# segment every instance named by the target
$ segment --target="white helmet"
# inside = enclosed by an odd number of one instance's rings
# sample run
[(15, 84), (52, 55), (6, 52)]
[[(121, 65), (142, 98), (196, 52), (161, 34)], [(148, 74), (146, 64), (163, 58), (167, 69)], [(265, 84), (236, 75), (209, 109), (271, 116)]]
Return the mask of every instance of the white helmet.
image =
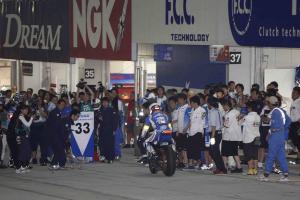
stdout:
[(154, 103), (149, 106), (149, 111), (150, 109), (151, 113), (155, 111), (160, 111), (161, 110), (161, 106), (157, 103)]

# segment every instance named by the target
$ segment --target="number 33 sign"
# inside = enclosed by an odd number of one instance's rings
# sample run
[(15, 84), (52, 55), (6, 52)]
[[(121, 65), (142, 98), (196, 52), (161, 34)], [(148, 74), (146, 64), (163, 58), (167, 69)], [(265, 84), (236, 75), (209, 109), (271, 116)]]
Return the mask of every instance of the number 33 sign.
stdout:
[(75, 133), (78, 134), (83, 134), (81, 133), (88, 134), (90, 131), (90, 123), (86, 122), (82, 124), (83, 123), (78, 122), (80, 123), (76, 123), (76, 126), (77, 130), (75, 130)]
[(80, 119), (73, 124), (76, 124), (72, 126), (72, 131), (71, 144), (73, 153), (75, 156), (79, 156), (92, 157), (93, 155), (94, 143), (93, 145), (94, 137), (94, 133), (93, 135), (94, 129), (94, 113), (92, 112), (81, 112)]

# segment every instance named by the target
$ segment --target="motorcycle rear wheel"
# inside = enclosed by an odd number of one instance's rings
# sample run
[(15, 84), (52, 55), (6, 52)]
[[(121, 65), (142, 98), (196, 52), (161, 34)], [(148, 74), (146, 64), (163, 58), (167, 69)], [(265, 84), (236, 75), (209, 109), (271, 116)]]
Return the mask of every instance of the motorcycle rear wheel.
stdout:
[(162, 169), (164, 174), (169, 177), (174, 175), (176, 170), (176, 155), (171, 146), (166, 147), (163, 152), (162, 158), (165, 158), (165, 161), (164, 159), (162, 160), (163, 164)]

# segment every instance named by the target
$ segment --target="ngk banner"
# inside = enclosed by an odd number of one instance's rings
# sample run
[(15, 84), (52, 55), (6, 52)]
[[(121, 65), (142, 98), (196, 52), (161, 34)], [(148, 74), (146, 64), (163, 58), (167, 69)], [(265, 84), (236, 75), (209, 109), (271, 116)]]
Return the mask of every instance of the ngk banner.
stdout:
[(71, 23), (71, 51), (72, 57), (77, 57), (108, 60), (131, 60), (131, 48), (132, 44), (131, 39), (131, 0), (71, 0), (71, 12), (72, 16)]
[(55, 62), (69, 62), (69, 44), (68, 7), (68, 0), (35, 1), (29, 0), (23, 0), (21, 1), (1, 1), (0, 6), (0, 57), (4, 58), (28, 60)]

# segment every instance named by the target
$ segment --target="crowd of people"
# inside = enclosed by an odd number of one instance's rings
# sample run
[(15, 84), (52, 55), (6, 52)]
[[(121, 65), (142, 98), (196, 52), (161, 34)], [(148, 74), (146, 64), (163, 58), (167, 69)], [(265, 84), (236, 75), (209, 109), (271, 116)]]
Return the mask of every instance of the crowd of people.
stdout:
[[(253, 85), (248, 96), (244, 90), (244, 86), (231, 81), (226, 85), (219, 84), (207, 86), (200, 94), (186, 88), (179, 92), (175, 89), (166, 90), (161, 86), (152, 90), (148, 90), (146, 96), (135, 102), (133, 93), (126, 110), (118, 94), (118, 89), (106, 90), (102, 88), (93, 90), (84, 83), (79, 84), (76, 93), (65, 92), (59, 95), (53, 90), (40, 90), (35, 94), (31, 88), (26, 91), (16, 92), (16, 89), (3, 92), (0, 99), (1, 157), (0, 165), (2, 169), (8, 166), (4, 162), (5, 156), (10, 158), (9, 167), (15, 168), (18, 174), (29, 172), (33, 165), (47, 166), (52, 170), (65, 169), (67, 156), (71, 153), (70, 136), (74, 126), (74, 122), (78, 120), (81, 112), (94, 112), (95, 154), (94, 160), (111, 163), (122, 156), (122, 147), (133, 147), (135, 136), (135, 129), (136, 123), (135, 108), (136, 102), (143, 110), (144, 117), (151, 115), (149, 107), (153, 102), (157, 103), (163, 112), (167, 115), (172, 126), (173, 137), (176, 142), (178, 157), (177, 167), (183, 171), (196, 170), (212, 170), (214, 174), (243, 173), (242, 162), (248, 163), (247, 175), (257, 175), (259, 170), (265, 169), (261, 180), (267, 180), (271, 172), (282, 173), (282, 181), (288, 181), (288, 165), (286, 155), (286, 144), (289, 140), (297, 157), (297, 165), (300, 161), (300, 87), (293, 88), (292, 96), (293, 102), (288, 112), (281, 108), (282, 100), (277, 82), (271, 82), (264, 92), (257, 83)], [(138, 137), (137, 144), (142, 156), (143, 163), (147, 151), (144, 144), (145, 138)], [(10, 155), (4, 155), (8, 151)], [(8, 145), (9, 151), (5, 150)], [(276, 168), (279, 163), (280, 169)]]
[[(1, 92), (0, 101), (0, 151), (1, 156), (0, 168), (15, 168), (17, 174), (29, 172), (33, 165), (38, 164), (42, 166), (47, 166), (52, 170), (65, 169), (67, 157), (72, 155), (71, 141), (71, 135), (72, 131), (76, 130), (75, 122), (79, 119), (81, 112), (93, 112), (94, 114), (95, 157), (83, 157), (88, 162), (92, 160), (100, 160), (103, 162), (111, 163), (122, 156), (121, 145), (123, 144), (124, 122), (124, 107), (123, 102), (119, 99), (117, 89), (107, 90), (104, 92), (103, 88), (93, 90), (85, 83), (80, 83), (76, 93), (64, 92), (59, 95), (52, 89), (48, 91), (41, 89), (36, 93), (30, 88), (25, 91), (16, 92), (16, 89), (3, 91)], [(10, 159), (8, 164), (3, 161), (8, 157)], [(129, 142), (133, 139), (129, 137)]]
[[(160, 106), (164, 113), (168, 115), (173, 128), (173, 137), (176, 142), (176, 147), (178, 154), (178, 167), (184, 171), (197, 170), (212, 170), (214, 174), (226, 174), (230, 171), (232, 173), (243, 173), (242, 163), (244, 162), (248, 164), (247, 175), (257, 175), (260, 169), (263, 172), (260, 180), (268, 180), (269, 175), (273, 172), (282, 174), (281, 181), (288, 181), (288, 165), (286, 155), (286, 145), (288, 140), (293, 148), (293, 153), (297, 154), (296, 164), (300, 164), (300, 87), (293, 88), (292, 97), (293, 101), (291, 108), (288, 112), (281, 108), (283, 99), (278, 90), (278, 83), (274, 81), (269, 84), (265, 91), (261, 91), (259, 84), (254, 84), (251, 89), (250, 95), (247, 95), (243, 85), (231, 81), (226, 85), (220, 84), (207, 86), (202, 93), (196, 93), (186, 88), (179, 93), (176, 89), (170, 89), (166, 91), (163, 86), (153, 90), (148, 90), (146, 95), (140, 102), (144, 110), (146, 116), (152, 115), (149, 106), (153, 102), (157, 102)], [(140, 137), (139, 142), (140, 151), (144, 154), (138, 162), (147, 163), (145, 159), (147, 152), (143, 145), (144, 139)]]

